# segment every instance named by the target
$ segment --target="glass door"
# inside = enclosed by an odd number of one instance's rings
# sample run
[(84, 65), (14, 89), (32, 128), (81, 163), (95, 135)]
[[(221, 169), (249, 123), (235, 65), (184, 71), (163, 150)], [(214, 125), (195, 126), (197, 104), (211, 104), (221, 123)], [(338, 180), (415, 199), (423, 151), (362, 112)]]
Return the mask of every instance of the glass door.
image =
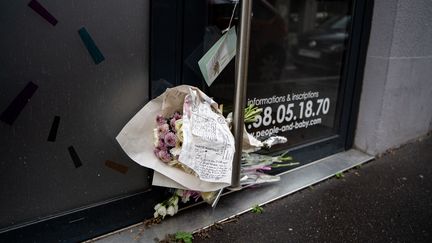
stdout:
[[(353, 51), (352, 40), (354, 12), (356, 8), (354, 0), (254, 0), (251, 27), (247, 103), (255, 105), (263, 109), (261, 116), (256, 123), (247, 124), (247, 130), (260, 140), (276, 135), (288, 137), (288, 142), (264, 152), (273, 154), (287, 152), (295, 155), (302, 165), (319, 158), (345, 149), (352, 98), (354, 79), (348, 77), (354, 70), (349, 71), (349, 66), (355, 66), (358, 58)], [(182, 23), (182, 30), (179, 38), (181, 42), (182, 54), (179, 58), (181, 62), (181, 72), (171, 81), (172, 85), (184, 83), (197, 86), (204, 90), (219, 103), (223, 103), (226, 113), (231, 111), (234, 92), (234, 80), (235, 60), (230, 63), (210, 87), (204, 82), (197, 63), (202, 56), (222, 35), (222, 31), (228, 27), (231, 19), (233, 26), (238, 24), (238, 7), (234, 10), (237, 1), (224, 0), (185, 1), (180, 10), (183, 14)]]
[(347, 0), (331, 1), (318, 0), (296, 1), (271, 1), (259, 0), (254, 2), (254, 19), (251, 32), (250, 70), (247, 103), (261, 107), (263, 111), (261, 119), (246, 128), (260, 140), (273, 135), (281, 135), (288, 138), (288, 143), (274, 147), (272, 151), (278, 151), (295, 148), (318, 140), (333, 138), (340, 135), (340, 118), (342, 114), (341, 105), (343, 101), (343, 86), (346, 81), (343, 76), (344, 65), (349, 43), (352, 14), (352, 1)]

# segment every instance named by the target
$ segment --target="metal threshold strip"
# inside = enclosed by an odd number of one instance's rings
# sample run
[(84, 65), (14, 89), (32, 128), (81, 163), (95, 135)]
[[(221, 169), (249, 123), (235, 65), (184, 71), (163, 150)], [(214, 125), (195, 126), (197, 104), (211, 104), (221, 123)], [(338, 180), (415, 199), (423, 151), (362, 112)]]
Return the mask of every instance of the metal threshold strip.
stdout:
[[(354, 149), (352, 149), (316, 161), (302, 167), (297, 168), (281, 174), (281, 180), (276, 183), (263, 185), (252, 188), (248, 188), (222, 196), (215, 210), (206, 204), (196, 205), (192, 209), (186, 210), (181, 210), (176, 216), (165, 218), (161, 224), (151, 226), (142, 231), (144, 227), (142, 223), (131, 226), (91, 240), (91, 241), (108, 242), (153, 242), (154, 238), (163, 239), (166, 234), (181, 231), (194, 232), (230, 218), (240, 215), (250, 210), (253, 205), (262, 205), (266, 204), (324, 180), (333, 176), (338, 173), (349, 169), (372, 160), (375, 157)], [(139, 232), (143, 233), (136, 239)]]

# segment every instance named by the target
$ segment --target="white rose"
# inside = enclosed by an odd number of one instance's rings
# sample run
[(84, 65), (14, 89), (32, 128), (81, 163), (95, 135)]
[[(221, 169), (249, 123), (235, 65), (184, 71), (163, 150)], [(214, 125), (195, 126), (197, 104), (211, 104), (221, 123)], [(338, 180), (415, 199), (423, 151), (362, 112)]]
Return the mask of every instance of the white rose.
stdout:
[(180, 155), (181, 151), (181, 148), (179, 147), (175, 147), (171, 149), (170, 148), (170, 153), (174, 156)]
[(178, 205), (176, 205), (178, 204), (174, 205), (174, 213), (176, 214), (178, 211)]
[(159, 215), (157, 211), (154, 213), (154, 218), (157, 218)]
[(154, 210), (158, 210), (162, 205), (161, 203), (157, 203), (159, 204), (155, 205)]
[(173, 216), (175, 213), (175, 208), (173, 206), (169, 206), (167, 210), (167, 214), (171, 216)]
[(158, 208), (157, 213), (163, 217), (164, 218), (166, 216), (167, 212), (167, 210), (165, 206), (162, 206)]

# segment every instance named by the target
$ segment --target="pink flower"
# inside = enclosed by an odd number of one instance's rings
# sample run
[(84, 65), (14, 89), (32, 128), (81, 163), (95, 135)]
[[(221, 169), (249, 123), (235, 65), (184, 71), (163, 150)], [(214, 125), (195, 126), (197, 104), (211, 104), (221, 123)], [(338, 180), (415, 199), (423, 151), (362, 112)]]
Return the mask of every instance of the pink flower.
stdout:
[(182, 117), (182, 115), (178, 112), (177, 111), (174, 115), (174, 119), (177, 120), (181, 119)]
[(181, 195), (181, 199), (183, 203), (187, 203), (189, 201), (190, 197), (194, 198), (196, 202), (200, 197), (201, 196), (200, 192), (198, 192), (190, 190), (185, 190), (183, 191), (182, 191)]
[(174, 133), (170, 132), (169, 132), (165, 134), (164, 141), (167, 146), (174, 147), (176, 144), (176, 135)]
[(268, 171), (272, 169), (270, 166), (263, 166), (263, 167), (256, 169), (259, 170), (267, 170)]
[(190, 196), (194, 198), (196, 203), (197, 200), (198, 201), (201, 196), (201, 193), (196, 191), (190, 191)]
[(162, 125), (166, 123), (166, 119), (161, 115), (157, 115), (156, 120), (156, 121), (158, 125)]
[(159, 158), (159, 155), (160, 149), (156, 147), (153, 151), (155, 155), (155, 156)]
[(170, 154), (169, 155), (168, 151), (161, 150), (158, 152), (158, 156), (156, 156), (164, 162), (168, 162), (172, 160), (172, 158)]
[(157, 147), (159, 150), (167, 150), (167, 147), (163, 139), (159, 139), (159, 141)]
[(175, 131), (176, 131), (175, 125), (176, 119), (174, 118), (173, 117), (170, 121), (170, 125), (172, 130)]
[(169, 126), (168, 124), (165, 124), (158, 126), (158, 133), (160, 137), (164, 137), (166, 133), (167, 134), (169, 131)]

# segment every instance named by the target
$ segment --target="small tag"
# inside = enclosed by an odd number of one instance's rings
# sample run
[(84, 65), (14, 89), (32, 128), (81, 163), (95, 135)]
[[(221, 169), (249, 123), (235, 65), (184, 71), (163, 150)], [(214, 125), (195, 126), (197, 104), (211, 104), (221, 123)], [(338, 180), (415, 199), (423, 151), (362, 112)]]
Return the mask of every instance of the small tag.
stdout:
[(227, 33), (222, 36), (198, 62), (201, 71), (208, 86), (210, 86), (222, 71), (228, 64), (236, 54), (236, 42), (237, 38), (235, 30), (235, 26), (233, 26)]

